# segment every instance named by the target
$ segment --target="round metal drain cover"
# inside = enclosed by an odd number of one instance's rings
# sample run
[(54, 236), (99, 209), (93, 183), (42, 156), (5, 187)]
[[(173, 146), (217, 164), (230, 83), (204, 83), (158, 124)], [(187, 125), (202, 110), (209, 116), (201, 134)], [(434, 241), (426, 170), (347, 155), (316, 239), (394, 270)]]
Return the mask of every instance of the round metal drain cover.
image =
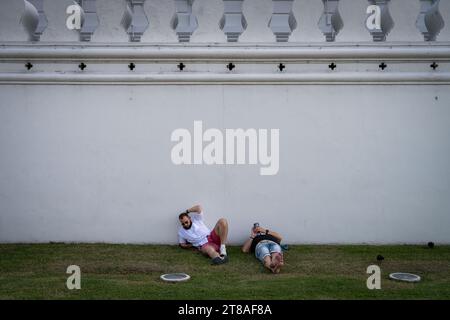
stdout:
[(397, 273), (391, 273), (389, 276), (390, 279), (395, 280), (409, 282), (419, 282), (421, 279), (421, 277), (417, 275), (409, 273), (404, 273), (401, 272)]
[(173, 273), (169, 274), (164, 274), (160, 276), (161, 279), (165, 281), (172, 282), (178, 282), (185, 281), (190, 279), (190, 277), (188, 274), (182, 273)]

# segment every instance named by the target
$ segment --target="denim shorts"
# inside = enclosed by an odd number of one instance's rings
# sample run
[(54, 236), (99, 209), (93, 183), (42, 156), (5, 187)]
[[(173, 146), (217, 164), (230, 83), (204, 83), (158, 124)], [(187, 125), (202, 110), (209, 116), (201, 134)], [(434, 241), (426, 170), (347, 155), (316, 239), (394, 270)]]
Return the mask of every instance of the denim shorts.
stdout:
[(280, 245), (273, 241), (269, 240), (261, 240), (257, 245), (255, 249), (255, 256), (262, 262), (264, 262), (264, 258), (269, 255), (276, 252), (279, 253), (283, 252), (280, 246)]

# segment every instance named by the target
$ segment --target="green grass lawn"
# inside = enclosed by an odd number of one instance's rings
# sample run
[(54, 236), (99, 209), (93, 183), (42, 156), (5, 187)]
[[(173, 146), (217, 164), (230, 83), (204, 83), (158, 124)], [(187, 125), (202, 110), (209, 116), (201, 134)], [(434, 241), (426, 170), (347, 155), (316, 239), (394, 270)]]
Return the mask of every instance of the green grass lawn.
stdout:
[[(433, 250), (423, 246), (331, 246), (305, 245), (291, 246), (285, 253), (285, 266), (280, 274), (274, 275), (264, 270), (254, 256), (241, 253), (239, 247), (228, 247), (230, 263), (212, 267), (207, 259), (197, 252), (181, 249), (176, 246), (150, 245), (72, 244), (50, 244), (0, 244), (0, 299), (450, 299), (450, 246), (436, 246)], [(377, 264), (376, 257), (380, 253), (386, 258), (381, 264), (382, 277), (381, 290), (368, 290), (366, 286), (367, 277), (366, 270), (369, 265)], [(81, 290), (67, 290), (66, 285), (66, 267), (73, 264), (81, 267)], [(397, 271), (417, 273), (422, 277), (422, 282), (414, 284), (395, 282), (388, 279), (389, 273)], [(159, 280), (159, 275), (170, 272), (185, 272), (191, 275), (191, 280), (181, 283), (166, 283)]]

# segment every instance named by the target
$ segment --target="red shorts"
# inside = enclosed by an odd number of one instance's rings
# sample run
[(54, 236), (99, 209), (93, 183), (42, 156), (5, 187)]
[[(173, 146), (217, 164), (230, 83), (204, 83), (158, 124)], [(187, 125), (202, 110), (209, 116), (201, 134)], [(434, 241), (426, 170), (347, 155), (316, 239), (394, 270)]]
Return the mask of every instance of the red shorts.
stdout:
[(204, 249), (205, 246), (212, 246), (215, 250), (216, 252), (220, 253), (220, 248), (221, 242), (220, 238), (216, 233), (214, 229), (213, 229), (209, 235), (207, 237), (208, 242), (201, 246), (201, 249)]

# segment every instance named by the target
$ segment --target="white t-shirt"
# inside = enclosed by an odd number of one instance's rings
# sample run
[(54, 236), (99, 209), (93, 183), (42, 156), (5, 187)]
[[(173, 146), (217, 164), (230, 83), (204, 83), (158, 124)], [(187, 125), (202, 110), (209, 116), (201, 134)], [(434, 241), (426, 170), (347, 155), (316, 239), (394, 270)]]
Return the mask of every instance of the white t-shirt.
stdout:
[(200, 247), (208, 242), (207, 237), (210, 234), (211, 230), (207, 227), (203, 221), (203, 213), (202, 212), (198, 213), (191, 213), (190, 215), (192, 223), (191, 228), (187, 230), (180, 226), (178, 233), (179, 243), (184, 243), (188, 242), (192, 244), (192, 245), (196, 247)]

